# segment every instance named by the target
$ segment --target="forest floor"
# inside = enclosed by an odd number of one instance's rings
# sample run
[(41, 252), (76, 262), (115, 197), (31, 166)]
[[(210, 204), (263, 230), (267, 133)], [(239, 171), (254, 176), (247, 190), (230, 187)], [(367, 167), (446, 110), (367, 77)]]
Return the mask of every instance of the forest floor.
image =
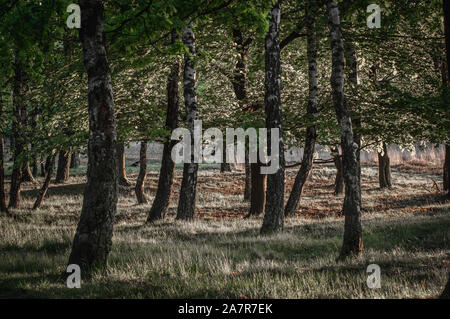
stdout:
[[(174, 189), (166, 221), (144, 226), (157, 187), (158, 167), (152, 167), (145, 187), (150, 204), (137, 206), (133, 186), (121, 187), (112, 248), (107, 271), (94, 273), (91, 278), (82, 280), (81, 289), (68, 289), (63, 277), (81, 207), (85, 176), (81, 175), (71, 177), (68, 183), (61, 185), (52, 184), (41, 210), (30, 211), (40, 185), (28, 183), (24, 185), (22, 209), (12, 211), (14, 217), (0, 217), (0, 298), (352, 298), (436, 298), (444, 288), (450, 265), (450, 201), (442, 195), (441, 168), (415, 164), (396, 165), (392, 168), (393, 188), (389, 190), (378, 189), (377, 167), (365, 164), (362, 171), (363, 207), (362, 220), (365, 251), (362, 257), (341, 262), (335, 262), (342, 242), (344, 218), (338, 216), (344, 196), (333, 196), (334, 167), (316, 166), (306, 187), (296, 216), (285, 221), (284, 231), (279, 235), (259, 236), (262, 217), (243, 219), (249, 208), (249, 203), (243, 200), (244, 172), (221, 173), (216, 169), (205, 167), (200, 170), (199, 177), (196, 219), (191, 222), (174, 221), (181, 179), (181, 169), (177, 169)], [(366, 284), (367, 276), (366, 269), (369, 264), (378, 264), (381, 268), (381, 289), (369, 289)], [(287, 190), (292, 185), (297, 169), (290, 169), (287, 174)], [(136, 170), (129, 169), (129, 177), (134, 182), (136, 178)]]

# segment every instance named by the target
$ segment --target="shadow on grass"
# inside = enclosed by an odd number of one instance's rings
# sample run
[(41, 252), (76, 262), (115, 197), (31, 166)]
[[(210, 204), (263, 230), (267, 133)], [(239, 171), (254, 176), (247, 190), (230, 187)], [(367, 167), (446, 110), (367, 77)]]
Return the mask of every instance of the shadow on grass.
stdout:
[[(59, 184), (50, 186), (47, 193), (46, 197), (55, 196), (76, 196), (83, 195), (86, 183), (81, 183), (79, 184)], [(36, 198), (39, 192), (40, 185), (37, 189), (29, 190), (25, 190), (20, 193), (25, 198)]]

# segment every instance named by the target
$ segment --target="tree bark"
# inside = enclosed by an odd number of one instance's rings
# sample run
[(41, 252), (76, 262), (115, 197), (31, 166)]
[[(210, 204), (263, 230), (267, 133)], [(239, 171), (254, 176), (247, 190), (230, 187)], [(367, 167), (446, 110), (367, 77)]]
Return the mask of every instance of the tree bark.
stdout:
[(93, 268), (106, 266), (108, 255), (111, 249), (113, 230), (117, 201), (117, 156), (115, 147), (117, 142), (113, 93), (110, 70), (107, 57), (105, 45), (104, 22), (105, 18), (102, 0), (80, 0), (81, 18), (80, 38), (82, 43), (85, 67), (88, 77), (88, 93), (89, 127), (88, 160), (87, 183), (84, 194), (82, 211), (74, 239), (71, 253), (69, 259), (69, 264), (76, 264), (88, 271)]
[(444, 165), (443, 172), (444, 170), (443, 177), (443, 184), (444, 190), (449, 191), (450, 191), (450, 145), (446, 144), (445, 147), (445, 156)]
[[(357, 88), (359, 84), (357, 54), (355, 45), (352, 41), (348, 41), (347, 45), (345, 47), (345, 57), (346, 65), (348, 69), (348, 77), (353, 96), (357, 96)], [(361, 181), (361, 170), (360, 157), (361, 137), (360, 132), (362, 127), (360, 114), (356, 111), (356, 105), (352, 105), (354, 106), (348, 108), (353, 112), (352, 122), (353, 134), (353, 138), (354, 142), (358, 145), (358, 149), (356, 151), (356, 157), (358, 169), (358, 176)]]
[[(244, 197), (244, 201), (249, 201), (251, 198), (251, 170), (249, 160), (249, 154), (248, 145), (246, 145), (245, 154), (245, 167), (244, 165), (245, 173), (245, 180)], [(246, 143), (247, 144), (248, 144), (247, 140)]]
[(196, 90), (196, 75), (194, 67), (195, 45), (195, 37), (190, 25), (185, 28), (183, 35), (183, 41), (190, 53), (186, 53), (184, 59), (184, 75), (183, 73), (185, 106), (187, 115), (188, 129), (191, 134), (191, 163), (184, 163), (183, 176), (179, 199), (176, 219), (186, 220), (193, 219), (195, 210), (195, 209), (198, 164), (194, 162), (194, 154), (195, 150), (194, 145), (194, 121), (198, 119), (198, 114)]
[(55, 162), (55, 157), (51, 156), (48, 167), (47, 168), (46, 177), (37, 197), (32, 209), (35, 210), (41, 207), (42, 202), (48, 190), (51, 179), (52, 178), (53, 170)]
[(118, 184), (122, 186), (131, 186), (131, 182), (128, 180), (126, 172), (126, 166), (125, 151), (125, 147), (124, 143), (119, 143), (116, 145), (117, 151), (117, 164), (118, 162), (117, 168), (119, 177)]
[(260, 173), (260, 171), (262, 164), (259, 162), (250, 164), (251, 170), (251, 182), (252, 186), (251, 189), (250, 206), (250, 210), (246, 218), (253, 216), (257, 216), (261, 215), (264, 211), (266, 194), (266, 175)]
[[(450, 66), (450, 0), (443, 0), (444, 23), (445, 34), (446, 52), (446, 68), (447, 90), (450, 83), (450, 74), (449, 70)], [(446, 157), (444, 171), (444, 176), (448, 177), (444, 180), (444, 185), (447, 184), (448, 197), (450, 194), (450, 154), (449, 156), (450, 147), (447, 142), (446, 147)], [(445, 169), (447, 172), (445, 175)]]
[(265, 39), (265, 102), (266, 124), (268, 131), (268, 138), (267, 145), (271, 153), (273, 152), (271, 142), (271, 129), (275, 128), (279, 130), (279, 166), (276, 172), (267, 176), (267, 185), (265, 209), (263, 224), (261, 228), (261, 234), (277, 232), (281, 231), (283, 227), (284, 217), (283, 207), (284, 199), (284, 185), (285, 181), (284, 168), (284, 149), (282, 125), (281, 106), (281, 100), (280, 96), (281, 86), (280, 39), (279, 41), (281, 11), (281, 0), (278, 0), (270, 11), (269, 29)]
[(339, 195), (343, 193), (344, 189), (344, 180), (343, 167), (342, 158), (340, 154), (339, 153), (339, 148), (337, 145), (333, 150), (332, 155), (333, 153), (333, 161), (335, 165), (337, 173), (336, 174), (334, 186), (334, 193), (335, 195)]
[(58, 158), (58, 165), (55, 183), (64, 183), (68, 181), (70, 173), (70, 169), (71, 155), (70, 151), (61, 150), (59, 153)]
[(329, 26), (332, 52), (332, 67), (331, 84), (333, 96), (333, 102), (341, 132), (341, 143), (343, 154), (343, 167), (345, 186), (345, 196), (343, 208), (343, 213), (345, 217), (344, 236), (343, 244), (340, 255), (341, 259), (351, 255), (357, 255), (361, 254), (363, 248), (362, 237), (362, 232), (360, 212), (361, 194), (360, 181), (358, 171), (358, 165), (356, 155), (357, 145), (354, 141), (350, 113), (347, 106), (344, 91), (344, 51), (341, 32), (338, 5), (332, 1), (327, 1), (328, 22)]
[(309, 88), (309, 94), (307, 108), (307, 116), (309, 121), (313, 123), (308, 125), (306, 131), (306, 136), (303, 159), (298, 173), (296, 177), (288, 200), (285, 209), (284, 214), (286, 217), (294, 215), (297, 209), (305, 183), (312, 169), (316, 136), (317, 136), (316, 127), (314, 123), (318, 112), (317, 108), (318, 100), (318, 83), (317, 60), (317, 42), (315, 28), (315, 23), (316, 7), (312, 0), (308, 0), (307, 4), (306, 13), (307, 39), (307, 45)]
[(382, 152), (378, 152), (378, 162), (379, 166), (378, 170), (379, 180), (379, 185), (381, 189), (386, 188), (392, 188), (391, 179), (390, 159), (389, 157), (388, 150), (387, 146), (385, 142), (383, 142), (383, 150)]
[[(4, 167), (4, 142), (2, 129), (2, 123), (0, 123), (0, 212), (3, 212), (8, 213), (8, 210), (6, 204), (5, 182)], [(3, 116), (3, 102), (2, 97), (0, 91), (0, 118), (4, 117)]]
[[(171, 154), (172, 149), (175, 144), (175, 141), (171, 141), (170, 137), (165, 141), (158, 184), (157, 192), (150, 211), (147, 218), (147, 222), (151, 222), (164, 218), (168, 209), (173, 180), (175, 163), (172, 161)], [(170, 133), (177, 128), (178, 123), (179, 101), (179, 84), (181, 69), (181, 61), (177, 61), (173, 66), (168, 78), (167, 88), (168, 102), (165, 127)], [(175, 39), (173, 36), (173, 42)]]
[(137, 197), (138, 204), (146, 204), (147, 202), (147, 198), (146, 198), (144, 189), (146, 176), (147, 164), (147, 142), (143, 141), (142, 143), (141, 141), (140, 152), (140, 169), (136, 183), (135, 188), (136, 197)]
[(13, 93), (14, 116), (12, 128), (14, 145), (13, 160), (14, 163), (11, 178), (9, 208), (19, 208), (21, 201), (21, 185), (23, 178), (23, 157), (25, 149), (24, 132), (24, 124), (26, 113), (26, 109), (25, 96), (27, 76), (23, 69), (22, 63), (16, 53), (14, 68)]

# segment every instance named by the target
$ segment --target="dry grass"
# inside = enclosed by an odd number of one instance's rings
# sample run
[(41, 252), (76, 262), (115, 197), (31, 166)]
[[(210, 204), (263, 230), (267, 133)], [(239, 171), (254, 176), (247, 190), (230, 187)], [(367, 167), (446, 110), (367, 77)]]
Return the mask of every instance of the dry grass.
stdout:
[[(151, 225), (143, 225), (151, 205), (136, 206), (133, 187), (120, 189), (113, 248), (106, 273), (95, 273), (90, 280), (84, 280), (81, 289), (67, 289), (61, 275), (64, 271), (80, 210), (85, 176), (74, 176), (66, 185), (52, 185), (42, 209), (34, 212), (30, 210), (39, 185), (26, 184), (23, 193), (23, 209), (13, 211), (14, 217), (0, 217), (0, 297), (8, 297), (162, 298), (432, 298), (438, 295), (444, 286), (449, 263), (450, 202), (435, 189), (433, 179), (442, 189), (441, 178), (429, 167), (418, 168), (415, 164), (409, 169), (399, 166), (393, 167), (393, 190), (378, 190), (376, 166), (363, 167), (363, 220), (365, 252), (363, 257), (339, 263), (335, 261), (342, 241), (343, 218), (338, 217), (343, 198), (334, 196), (332, 185), (335, 172), (333, 167), (316, 167), (307, 185), (297, 215), (286, 221), (284, 233), (261, 237), (258, 233), (262, 217), (244, 220), (249, 206), (242, 198), (244, 179), (242, 172), (220, 174), (215, 168), (202, 169), (199, 174), (196, 221), (186, 223), (174, 221), (182, 170), (176, 170), (176, 180), (167, 220)], [(366, 285), (366, 266), (372, 263), (380, 264), (382, 273), (382, 289), (369, 289)], [(157, 168), (149, 173), (146, 190), (151, 202), (156, 191)], [(292, 185), (296, 170), (287, 171), (287, 190)], [(131, 180), (135, 180), (136, 174), (130, 171)]]

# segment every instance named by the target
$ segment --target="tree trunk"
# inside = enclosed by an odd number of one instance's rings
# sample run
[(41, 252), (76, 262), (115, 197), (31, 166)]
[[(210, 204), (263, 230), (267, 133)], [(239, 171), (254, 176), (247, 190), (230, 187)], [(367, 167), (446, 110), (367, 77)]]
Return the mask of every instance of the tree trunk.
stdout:
[(32, 164), (32, 168), (31, 166), (32, 172), (32, 176), (38, 176), (38, 164), (37, 160), (34, 160)]
[(356, 151), (358, 147), (354, 141), (350, 114), (346, 102), (344, 91), (344, 51), (341, 32), (338, 5), (332, 1), (327, 1), (328, 20), (329, 24), (332, 54), (332, 69), (331, 82), (333, 97), (333, 101), (341, 133), (341, 143), (343, 154), (343, 167), (345, 186), (345, 196), (343, 208), (343, 213), (345, 217), (344, 236), (343, 244), (340, 256), (341, 259), (351, 255), (359, 255), (362, 251), (363, 247), (362, 240), (362, 231), (360, 214), (361, 192)]
[(72, 152), (71, 157), (70, 164), (70, 168), (75, 168), (73, 169), (79, 168), (80, 164), (80, 154), (76, 152)]
[(58, 165), (56, 177), (55, 179), (55, 183), (64, 183), (69, 180), (70, 167), (71, 155), (70, 151), (65, 151), (61, 150), (59, 153), (58, 158)]
[[(1, 123), (0, 124), (0, 212), (4, 212), (8, 213), (8, 210), (6, 204), (5, 184), (4, 167), (4, 144), (2, 128)], [(2, 118), (3, 114), (3, 102), (2, 97), (0, 91), (0, 118)]]
[(307, 125), (304, 153), (300, 169), (296, 177), (288, 200), (285, 209), (284, 213), (286, 217), (294, 215), (297, 209), (305, 183), (311, 171), (313, 164), (314, 151), (316, 138), (316, 127), (314, 123), (318, 112), (317, 110), (318, 98), (318, 83), (317, 60), (317, 42), (315, 28), (315, 22), (316, 8), (312, 1), (314, 0), (308, 0), (307, 4), (306, 13), (307, 39), (308, 72), (309, 80), (309, 93), (307, 111), (308, 120), (314, 124)]
[(124, 143), (118, 143), (116, 147), (117, 149), (117, 160), (118, 166), (117, 168), (119, 177), (118, 181), (119, 185), (124, 186), (131, 186), (131, 182), (128, 180), (126, 172), (125, 148), (125, 147)]
[(446, 144), (445, 147), (445, 156), (444, 165), (443, 172), (444, 170), (443, 177), (443, 184), (444, 190), (449, 191), (450, 191), (450, 145)]
[(146, 176), (147, 164), (147, 142), (142, 141), (144, 142), (141, 142), (140, 151), (140, 169), (138, 177), (136, 183), (135, 187), (135, 191), (138, 203), (139, 204), (146, 204), (147, 202), (147, 198), (146, 198), (144, 189)]
[(281, 0), (278, 0), (271, 10), (269, 24), (269, 29), (265, 39), (265, 102), (266, 124), (268, 131), (268, 136), (267, 145), (273, 157), (273, 152), (271, 138), (271, 129), (275, 128), (279, 130), (279, 138), (277, 142), (279, 149), (279, 166), (274, 174), (270, 174), (267, 178), (267, 185), (265, 209), (265, 213), (261, 233), (263, 234), (281, 231), (283, 227), (283, 220), (284, 214), (283, 210), (284, 196), (284, 184), (285, 180), (284, 169), (284, 147), (283, 140), (280, 92), (281, 88), (280, 42), (279, 39), (281, 12)]
[[(147, 222), (151, 222), (164, 218), (168, 209), (173, 180), (175, 163), (172, 161), (171, 154), (172, 149), (175, 144), (175, 141), (171, 141), (170, 137), (165, 141), (158, 184), (157, 192), (150, 211), (147, 218)], [(167, 86), (168, 102), (165, 127), (170, 133), (177, 128), (178, 123), (179, 101), (179, 84), (181, 69), (181, 61), (177, 61), (173, 66), (169, 76)], [(172, 36), (173, 42), (175, 41), (175, 35)]]
[(265, 195), (266, 189), (266, 175), (260, 173), (260, 171), (262, 164), (259, 162), (250, 164), (251, 170), (251, 191), (250, 204), (251, 202), (250, 210), (246, 218), (253, 216), (257, 216), (261, 215), (264, 211), (265, 202), (266, 194)]
[(45, 180), (40, 190), (37, 198), (32, 209), (35, 210), (41, 207), (42, 202), (48, 190), (51, 179), (52, 178), (53, 170), (55, 162), (55, 156), (51, 156), (50, 158)]
[(335, 187), (334, 192), (335, 195), (339, 195), (343, 193), (344, 189), (344, 180), (343, 167), (342, 158), (340, 154), (339, 153), (339, 148), (336, 146), (333, 150), (332, 155), (333, 153), (333, 161), (335, 165), (337, 173), (336, 174), (334, 186)]
[(188, 220), (194, 218), (196, 194), (197, 178), (198, 164), (194, 162), (194, 155), (195, 151), (194, 144), (194, 121), (198, 119), (196, 88), (196, 75), (194, 67), (195, 63), (193, 56), (195, 56), (195, 37), (190, 25), (185, 28), (183, 35), (183, 42), (189, 50), (189, 53), (185, 53), (184, 78), (184, 93), (186, 112), (187, 116), (188, 128), (191, 134), (191, 162), (184, 164), (182, 181), (176, 219)]
[(25, 151), (24, 130), (24, 124), (26, 113), (25, 93), (26, 89), (26, 78), (27, 76), (23, 69), (20, 59), (16, 54), (14, 66), (13, 96), (14, 116), (12, 128), (14, 145), (13, 160), (14, 163), (11, 178), (9, 208), (19, 208), (21, 201), (21, 185), (23, 178), (23, 174), (22, 170), (23, 166), (23, 161), (22, 157)]
[[(246, 145), (245, 154), (245, 168), (244, 166), (245, 172), (245, 180), (244, 197), (244, 201), (249, 201), (251, 197), (251, 170), (249, 160), (249, 154), (248, 145)], [(248, 144), (247, 140), (246, 143), (247, 144)]]
[(378, 152), (378, 159), (379, 167), (378, 171), (379, 179), (379, 185), (381, 189), (386, 188), (391, 188), (391, 178), (390, 161), (388, 153), (388, 149), (386, 144), (387, 143), (383, 142), (383, 150), (382, 152)]
[[(446, 72), (447, 86), (450, 86), (450, 81), (447, 79), (450, 79), (450, 74), (449, 70), (450, 66), (450, 0), (443, 0), (444, 23), (445, 32), (446, 54)], [(446, 182), (443, 183), (447, 185), (448, 196), (450, 196), (450, 159), (449, 150), (450, 146), (446, 143), (446, 156), (444, 172), (444, 177), (446, 174)], [(445, 168), (448, 171), (445, 175)]]
[(117, 156), (115, 146), (117, 142), (115, 119), (113, 93), (110, 70), (106, 54), (104, 28), (104, 9), (102, 0), (80, 0), (81, 16), (81, 23), (80, 36), (83, 48), (84, 62), (88, 77), (88, 93), (89, 127), (88, 160), (87, 183), (84, 194), (82, 211), (74, 239), (71, 253), (69, 259), (69, 264), (76, 264), (88, 271), (94, 267), (102, 267), (106, 266), (108, 255), (111, 249), (114, 222), (117, 203)]
[[(357, 88), (359, 84), (358, 73), (358, 66), (356, 49), (355, 44), (349, 40), (345, 48), (345, 57), (346, 65), (348, 69), (348, 77), (353, 96), (358, 96)], [(361, 171), (360, 156), (361, 138), (360, 134), (361, 128), (361, 119), (360, 115), (356, 109), (356, 104), (349, 108), (353, 113), (352, 121), (353, 137), (354, 142), (358, 145), (358, 149), (356, 151), (356, 157), (358, 169), (358, 176), (361, 181)]]

